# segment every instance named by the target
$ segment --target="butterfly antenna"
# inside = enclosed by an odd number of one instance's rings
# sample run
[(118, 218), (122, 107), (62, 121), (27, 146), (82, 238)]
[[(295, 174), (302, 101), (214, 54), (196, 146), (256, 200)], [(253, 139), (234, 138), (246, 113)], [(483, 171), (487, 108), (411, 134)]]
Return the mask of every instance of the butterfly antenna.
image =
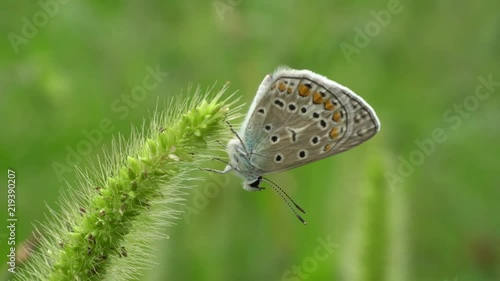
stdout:
[(264, 180), (271, 184), (281, 191), (295, 206), (295, 207), (303, 213), (305, 214), (306, 213), (304, 209), (299, 206), (288, 194), (275, 183), (270, 180), (266, 178), (263, 178), (263, 180)]
[(231, 131), (238, 139), (241, 143), (246, 154), (247, 153), (248, 155), (248, 152), (244, 143), (238, 134), (234, 129), (232, 125), (231, 125), (229, 121), (226, 121), (226, 122), (228, 125)]
[[(272, 185), (273, 189), (283, 200), (288, 206), (290, 209), (303, 224), (306, 225), (307, 223), (295, 210), (287, 199), (286, 199), (287, 198), (291, 200), (296, 207), (300, 210), (305, 213), (302, 208), (301, 208), (285, 193), (284, 193), (282, 189), (277, 185), (271, 181), (267, 179), (263, 178), (263, 180), (264, 180)], [(284, 194), (286, 195), (286, 198), (285, 199), (285, 196), (282, 194)]]

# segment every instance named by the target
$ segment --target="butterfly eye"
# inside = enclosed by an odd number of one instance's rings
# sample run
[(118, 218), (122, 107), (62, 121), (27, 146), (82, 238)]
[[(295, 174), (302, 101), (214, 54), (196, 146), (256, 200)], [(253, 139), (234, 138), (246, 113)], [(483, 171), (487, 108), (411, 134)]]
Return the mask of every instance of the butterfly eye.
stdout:
[(262, 180), (262, 177), (259, 177), (258, 179), (253, 182), (249, 184), (249, 186), (254, 188), (258, 188)]

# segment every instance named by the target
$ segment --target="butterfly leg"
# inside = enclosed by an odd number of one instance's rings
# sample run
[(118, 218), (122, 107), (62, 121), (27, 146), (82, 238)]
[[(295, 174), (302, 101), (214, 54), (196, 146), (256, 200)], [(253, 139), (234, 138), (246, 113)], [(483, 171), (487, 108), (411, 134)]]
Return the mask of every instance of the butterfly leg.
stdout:
[(230, 128), (231, 132), (235, 135), (240, 142), (243, 148), (244, 149), (246, 154), (248, 155), (248, 152), (245, 146), (245, 144), (238, 134), (233, 127), (227, 120), (226, 122)]
[(226, 165), (225, 169), (224, 170), (220, 170), (209, 168), (203, 168), (202, 170), (209, 172), (212, 172), (220, 174), (225, 174), (235, 169), (227, 162), (219, 158), (213, 158), (213, 160), (219, 161), (225, 163)]
[(227, 149), (227, 146), (220, 141), (218, 140), (215, 141), (220, 144), (222, 146)]
[(218, 161), (223, 163), (227, 165), (228, 165), (230, 164), (226, 161), (216, 157), (211, 159), (217, 161)]
[(203, 171), (216, 173), (219, 174), (225, 174), (231, 170), (227, 171), (226, 172), (226, 168), (225, 170), (220, 170), (209, 168), (202, 168)]

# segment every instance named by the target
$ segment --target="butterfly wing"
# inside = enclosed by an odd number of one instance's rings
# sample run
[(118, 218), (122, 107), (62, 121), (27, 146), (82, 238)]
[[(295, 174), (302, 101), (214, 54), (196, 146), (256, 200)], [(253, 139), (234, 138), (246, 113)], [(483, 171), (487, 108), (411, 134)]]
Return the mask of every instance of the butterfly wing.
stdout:
[(307, 70), (295, 70), (287, 68), (278, 68), (273, 75), (268, 75), (261, 84), (241, 131), (246, 148), (251, 154), (250, 162), (255, 167), (267, 173), (277, 172), (290, 169), (346, 151), (366, 141), (375, 135), (380, 130), (380, 123), (374, 111), (364, 100), (349, 89), (325, 77)]

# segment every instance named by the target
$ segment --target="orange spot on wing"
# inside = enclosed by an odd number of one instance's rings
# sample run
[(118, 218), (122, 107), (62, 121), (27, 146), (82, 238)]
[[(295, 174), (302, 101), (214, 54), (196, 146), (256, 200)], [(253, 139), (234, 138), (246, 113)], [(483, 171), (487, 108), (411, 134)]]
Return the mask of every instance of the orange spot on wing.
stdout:
[(318, 104), (320, 104), (324, 102), (322, 95), (318, 92), (314, 92), (313, 95), (313, 103)]
[(288, 87), (287, 90), (287, 94), (292, 94), (293, 90), (291, 87)]
[(278, 87), (279, 91), (283, 92), (284, 91), (285, 91), (287, 87), (286, 86), (283, 82), (282, 82), (281, 81)]
[(332, 146), (331, 144), (327, 144), (326, 146), (325, 144), (324, 151), (325, 152), (329, 152), (327, 151), (331, 150)]
[(305, 97), (309, 96), (310, 94), (310, 89), (306, 86), (304, 84), (300, 84), (298, 87), (298, 91), (300, 96)]
[(331, 100), (327, 100), (324, 104), (325, 111), (326, 110), (333, 110), (335, 107), (332, 102)]
[(334, 113), (333, 116), (333, 121), (338, 122), (341, 120), (341, 113), (338, 111)]
[(329, 136), (333, 139), (334, 139), (338, 137), (339, 133), (339, 132), (338, 128), (334, 128), (330, 131)]

